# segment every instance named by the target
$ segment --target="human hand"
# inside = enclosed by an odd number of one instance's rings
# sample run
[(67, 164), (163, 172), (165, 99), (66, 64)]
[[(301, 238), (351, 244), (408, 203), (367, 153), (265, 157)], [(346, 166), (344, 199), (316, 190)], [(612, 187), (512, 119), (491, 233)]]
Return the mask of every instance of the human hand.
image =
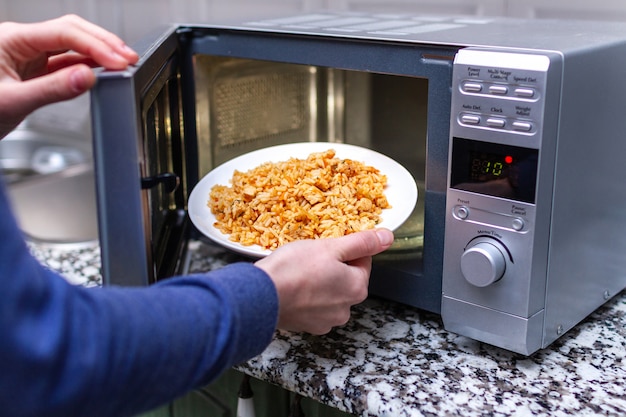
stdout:
[(76, 97), (91, 88), (95, 82), (95, 75), (90, 67), (99, 65), (112, 70), (121, 70), (138, 61), (138, 55), (116, 36), (102, 28), (74, 15), (69, 15), (38, 23), (25, 24), (10, 22), (0, 23), (0, 139), (9, 133), (31, 112), (42, 106)]
[(285, 330), (304, 331), (314, 334), (323, 334), (328, 332), (335, 326), (343, 325), (350, 319), (350, 307), (363, 301), (367, 298), (372, 256), (389, 248), (393, 242), (393, 233), (385, 229), (379, 229), (360, 232), (337, 238), (295, 241), (279, 248), (272, 254), (256, 262), (256, 266), (264, 270), (272, 279), (278, 292), (279, 304), (278, 327)]

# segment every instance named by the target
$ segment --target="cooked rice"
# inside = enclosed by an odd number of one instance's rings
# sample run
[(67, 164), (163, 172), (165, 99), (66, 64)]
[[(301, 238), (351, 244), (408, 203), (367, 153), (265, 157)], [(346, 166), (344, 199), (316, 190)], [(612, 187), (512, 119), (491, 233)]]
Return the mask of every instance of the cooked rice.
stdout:
[(246, 172), (235, 171), (231, 180), (231, 187), (216, 184), (211, 190), (208, 205), (216, 218), (215, 226), (231, 240), (246, 246), (256, 244), (264, 248), (273, 250), (288, 242), (301, 239), (312, 239), (341, 236), (358, 231), (374, 228), (381, 220), (382, 209), (391, 208), (383, 192), (388, 179), (375, 168), (353, 160), (335, 158), (335, 151), (331, 149), (324, 152), (312, 153), (305, 159), (292, 158), (283, 162), (272, 163), (268, 162)]

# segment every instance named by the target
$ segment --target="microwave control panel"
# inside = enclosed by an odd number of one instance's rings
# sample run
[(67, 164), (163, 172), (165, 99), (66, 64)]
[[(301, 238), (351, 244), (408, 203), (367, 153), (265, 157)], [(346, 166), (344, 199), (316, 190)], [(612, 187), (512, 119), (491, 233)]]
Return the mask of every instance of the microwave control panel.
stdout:
[[(453, 68), (450, 151), (449, 160), (443, 276), (442, 314), (446, 328), (494, 344), (502, 344), (501, 340), (489, 340), (492, 327), (503, 328), (507, 342), (515, 344), (515, 339), (529, 334), (530, 317), (542, 310), (544, 300), (532, 290), (531, 276), (539, 160), (547, 83), (550, 57), (536, 53), (506, 52), (468, 48), (458, 51)], [(510, 346), (514, 350), (523, 351), (524, 347)]]
[(452, 117), (457, 127), (483, 132), (472, 136), (499, 142), (503, 141), (526, 147), (538, 147), (537, 134), (541, 129), (544, 107), (546, 76), (550, 61), (549, 57), (544, 55), (478, 50), (469, 49), (461, 49), (457, 54), (454, 65)]

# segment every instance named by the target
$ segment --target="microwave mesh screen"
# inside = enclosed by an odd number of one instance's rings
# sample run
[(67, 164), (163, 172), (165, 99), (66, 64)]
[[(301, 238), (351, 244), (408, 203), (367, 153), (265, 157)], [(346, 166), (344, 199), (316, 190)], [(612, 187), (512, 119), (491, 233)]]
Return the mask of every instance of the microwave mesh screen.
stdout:
[(318, 74), (317, 68), (303, 65), (281, 65), (276, 63), (200, 55), (195, 57), (196, 99), (196, 113), (200, 158), (200, 175), (204, 174), (214, 167), (245, 152), (269, 146), (287, 143), (316, 140), (318, 133)]
[(309, 97), (310, 93), (310, 74), (294, 70), (278, 72), (260, 72), (252, 74), (230, 74), (217, 80), (212, 93), (213, 117), (215, 136), (220, 146), (227, 147), (279, 135), (294, 135), (301, 138), (308, 136), (310, 117)]

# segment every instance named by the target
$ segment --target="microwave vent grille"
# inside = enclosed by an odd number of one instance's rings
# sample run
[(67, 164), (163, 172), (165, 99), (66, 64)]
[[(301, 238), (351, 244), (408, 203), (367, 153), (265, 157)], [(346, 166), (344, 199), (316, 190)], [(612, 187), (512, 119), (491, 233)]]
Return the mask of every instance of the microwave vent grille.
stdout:
[(310, 71), (297, 70), (279, 71), (274, 67), (274, 71), (264, 71), (251, 74), (233, 74), (217, 80), (213, 92), (212, 121), (215, 143), (220, 147), (246, 147), (254, 142), (271, 143), (277, 140), (281, 142), (306, 140), (310, 135), (314, 109), (311, 102), (312, 80)]

